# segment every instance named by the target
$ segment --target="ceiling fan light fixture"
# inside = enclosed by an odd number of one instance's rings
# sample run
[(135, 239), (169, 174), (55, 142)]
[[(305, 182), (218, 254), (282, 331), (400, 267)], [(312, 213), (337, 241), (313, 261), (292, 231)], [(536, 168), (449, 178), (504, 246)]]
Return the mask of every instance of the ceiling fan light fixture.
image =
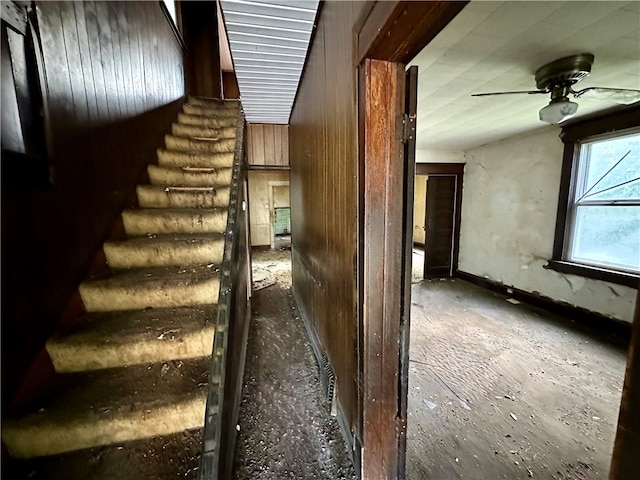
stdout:
[(569, 100), (565, 96), (561, 99), (554, 99), (546, 106), (539, 111), (539, 119), (544, 122), (552, 124), (558, 124), (572, 117), (577, 112), (578, 104)]

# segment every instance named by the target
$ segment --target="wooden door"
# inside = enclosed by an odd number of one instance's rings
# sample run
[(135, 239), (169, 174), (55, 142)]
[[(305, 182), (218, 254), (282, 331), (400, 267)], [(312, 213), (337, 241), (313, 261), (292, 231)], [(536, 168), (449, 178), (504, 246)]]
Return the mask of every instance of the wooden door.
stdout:
[(424, 278), (451, 277), (453, 272), (454, 242), (456, 207), (456, 192), (457, 184), (455, 175), (435, 175), (429, 177), (427, 181), (426, 208), (425, 229), (426, 227), (425, 250)]

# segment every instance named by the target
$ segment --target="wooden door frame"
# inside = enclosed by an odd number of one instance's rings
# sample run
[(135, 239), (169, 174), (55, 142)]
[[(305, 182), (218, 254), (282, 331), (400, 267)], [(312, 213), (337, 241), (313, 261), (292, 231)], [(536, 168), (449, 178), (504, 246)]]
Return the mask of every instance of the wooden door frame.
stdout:
[[(453, 236), (453, 251), (451, 271), (451, 276), (455, 276), (458, 269), (461, 218), (462, 196), (464, 169), (465, 163), (418, 163), (416, 166), (416, 175), (425, 175), (429, 176), (446, 175), (455, 176), (455, 186), (456, 190), (455, 199), (454, 229)], [(425, 240), (425, 263), (426, 261), (426, 238)], [(425, 217), (428, 208), (425, 204)], [(427, 182), (427, 190), (428, 188), (428, 180)]]
[(405, 457), (408, 343), (408, 322), (410, 289), (406, 285), (406, 269), (411, 257), (403, 253), (414, 237), (407, 233), (406, 224), (414, 219), (406, 217), (406, 210), (413, 211), (413, 177), (407, 182), (408, 166), (404, 164), (404, 147), (402, 141), (402, 114), (404, 110), (404, 66), (457, 15), (467, 2), (375, 2), (357, 30), (359, 77), (359, 161), (358, 336), (360, 424), (359, 429), (361, 447), (354, 455), (362, 479), (403, 479), (405, 474)]

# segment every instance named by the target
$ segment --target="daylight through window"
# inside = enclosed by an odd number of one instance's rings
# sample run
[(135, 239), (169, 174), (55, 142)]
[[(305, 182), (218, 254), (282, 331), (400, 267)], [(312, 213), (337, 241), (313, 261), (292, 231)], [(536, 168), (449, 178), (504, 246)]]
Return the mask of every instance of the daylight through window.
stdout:
[(568, 212), (569, 220), (567, 227), (568, 241), (565, 246), (565, 259), (572, 262), (637, 273), (640, 272), (640, 128), (611, 134), (587, 138), (580, 142), (573, 173), (573, 191)]

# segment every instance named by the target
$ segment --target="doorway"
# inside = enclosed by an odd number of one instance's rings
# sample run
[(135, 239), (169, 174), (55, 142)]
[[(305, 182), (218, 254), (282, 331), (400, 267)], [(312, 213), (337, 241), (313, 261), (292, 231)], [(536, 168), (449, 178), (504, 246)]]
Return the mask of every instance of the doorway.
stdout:
[(452, 277), (457, 269), (458, 258), (463, 176), (464, 164), (431, 163), (433, 164), (417, 164), (416, 169), (414, 203), (414, 224), (413, 228), (414, 258), (422, 263), (422, 278), (445, 278)]

